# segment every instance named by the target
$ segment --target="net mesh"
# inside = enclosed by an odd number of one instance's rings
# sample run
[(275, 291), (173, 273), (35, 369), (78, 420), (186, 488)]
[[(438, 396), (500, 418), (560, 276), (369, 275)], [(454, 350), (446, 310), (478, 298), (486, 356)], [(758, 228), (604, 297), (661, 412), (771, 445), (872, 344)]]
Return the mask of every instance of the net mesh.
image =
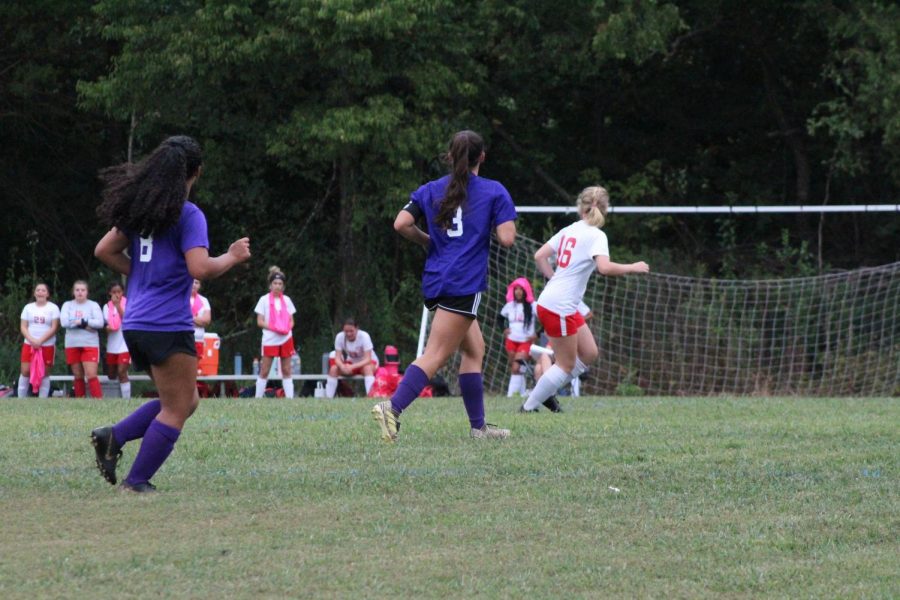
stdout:
[[(900, 262), (888, 265), (814, 277), (776, 280), (713, 280), (658, 274), (610, 278), (593, 275), (584, 298), (595, 314), (588, 323), (600, 347), (600, 357), (582, 378), (581, 394), (643, 393), (657, 395), (713, 395), (900, 396)], [(489, 290), (484, 294), (479, 312), (486, 348), (484, 379), (486, 393), (505, 394), (509, 372), (503, 341), (503, 323), (498, 318), (509, 282), (521, 276), (528, 277), (538, 295), (543, 282), (532, 257), (541, 243), (521, 236), (513, 248), (490, 247)], [(455, 392), (459, 355), (441, 372)]]

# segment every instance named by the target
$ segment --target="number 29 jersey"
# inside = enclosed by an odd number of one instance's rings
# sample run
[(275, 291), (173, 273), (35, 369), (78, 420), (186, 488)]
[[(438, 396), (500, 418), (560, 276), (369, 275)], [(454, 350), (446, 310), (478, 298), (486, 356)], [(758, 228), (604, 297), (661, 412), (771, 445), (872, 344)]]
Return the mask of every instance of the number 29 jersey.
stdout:
[(553, 276), (546, 284), (537, 301), (540, 306), (562, 316), (570, 315), (576, 312), (585, 292), (590, 276), (596, 269), (595, 256), (609, 256), (607, 235), (601, 230), (580, 220), (561, 230), (547, 242), (555, 252), (557, 265)]
[(404, 208), (415, 216), (425, 215), (430, 242), (422, 280), (423, 298), (430, 299), (445, 296), (464, 296), (487, 290), (487, 267), (491, 237), (494, 228), (503, 223), (514, 220), (517, 216), (514, 204), (507, 190), (499, 182), (470, 174), (467, 189), (467, 198), (453, 219), (450, 227), (445, 230), (433, 221), (444, 197), (451, 177), (446, 176), (425, 184), (411, 194), (409, 203)]

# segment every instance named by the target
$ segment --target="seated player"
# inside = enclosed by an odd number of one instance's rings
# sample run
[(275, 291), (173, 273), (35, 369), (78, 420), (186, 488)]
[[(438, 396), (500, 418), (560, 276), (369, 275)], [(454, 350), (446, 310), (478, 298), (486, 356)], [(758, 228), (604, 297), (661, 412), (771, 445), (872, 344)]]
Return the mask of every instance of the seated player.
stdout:
[(355, 320), (351, 317), (345, 320), (342, 330), (336, 335), (333, 359), (329, 359), (329, 371), (326, 380), (326, 395), (329, 399), (334, 397), (337, 389), (339, 377), (346, 376), (363, 375), (367, 395), (375, 379), (375, 372), (378, 367), (378, 359), (374, 352), (371, 338), (367, 332), (360, 330)]

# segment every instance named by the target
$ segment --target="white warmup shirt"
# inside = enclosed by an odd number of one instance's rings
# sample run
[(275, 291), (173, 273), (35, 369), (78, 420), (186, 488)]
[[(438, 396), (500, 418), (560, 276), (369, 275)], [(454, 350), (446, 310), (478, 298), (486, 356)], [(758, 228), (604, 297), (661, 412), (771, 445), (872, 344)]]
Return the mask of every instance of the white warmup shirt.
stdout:
[(576, 312), (584, 294), (590, 276), (596, 269), (595, 256), (609, 256), (608, 244), (606, 233), (580, 220), (561, 230), (550, 239), (548, 243), (556, 253), (557, 265), (553, 276), (547, 283), (537, 301), (540, 306), (561, 316), (571, 315)]
[[(60, 318), (60, 308), (55, 304), (48, 301), (42, 306), (38, 306), (37, 303), (33, 302), (25, 306), (21, 314), (21, 319), (28, 322), (28, 330), (31, 336), (35, 338), (41, 337), (47, 333), (52, 325), (52, 320)], [(41, 346), (55, 346), (56, 336), (54, 335), (44, 342)]]
[(346, 357), (345, 362), (352, 364), (359, 362), (363, 357), (366, 351), (370, 351), (370, 359), (377, 363), (378, 359), (373, 350), (373, 344), (369, 334), (362, 330), (358, 330), (355, 341), (351, 342), (347, 340), (343, 330), (336, 335), (335, 342), (335, 352), (343, 352)]
[[(196, 316), (198, 317), (206, 313), (211, 312), (211, 306), (207, 298), (198, 294), (198, 296), (202, 304), (202, 307)], [(195, 342), (204, 343), (205, 327), (194, 326), (194, 336)]]
[[(83, 348), (94, 347), (99, 348), (99, 338), (98, 331), (104, 327), (105, 322), (100, 306), (90, 299), (78, 304), (74, 299), (64, 303), (61, 310), (61, 326), (66, 328), (65, 341), (65, 348)], [(88, 329), (77, 328), (83, 318), (88, 320)]]
[(532, 312), (532, 317), (528, 326), (525, 325), (524, 304), (514, 301), (510, 301), (501, 309), (501, 316), (505, 317), (509, 324), (509, 331), (508, 339), (514, 342), (520, 343), (529, 341), (535, 335), (535, 322), (537, 319), (537, 311), (535, 302), (531, 304)]
[[(280, 346), (292, 338), (292, 333), (283, 334), (279, 334), (269, 329), (263, 329), (262, 346)], [(263, 316), (266, 323), (269, 323), (269, 295), (265, 294), (259, 300), (255, 309), (255, 313)], [(290, 298), (286, 294), (274, 299), (276, 306), (276, 310), (278, 310), (283, 299), (288, 311), (291, 316), (297, 312)]]
[[(127, 353), (128, 349), (126, 345), (120, 323), (119, 329), (115, 331), (111, 331), (107, 332), (106, 352), (110, 354), (118, 354)], [(110, 307), (108, 302), (102, 306), (103, 317), (106, 324), (109, 325), (109, 315)], [(125, 309), (127, 312), (127, 302)], [(112, 310), (116, 310), (114, 307)]]

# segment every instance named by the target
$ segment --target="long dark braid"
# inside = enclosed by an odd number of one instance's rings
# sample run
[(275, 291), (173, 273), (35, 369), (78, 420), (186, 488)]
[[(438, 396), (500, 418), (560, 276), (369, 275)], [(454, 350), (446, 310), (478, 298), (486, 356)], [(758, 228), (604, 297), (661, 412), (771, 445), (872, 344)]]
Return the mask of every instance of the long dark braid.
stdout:
[(125, 163), (100, 170), (100, 179), (106, 184), (102, 194), (103, 200), (97, 210), (99, 218), (109, 226), (136, 233), (142, 237), (148, 237), (164, 231), (178, 222), (185, 200), (187, 180), (196, 175), (202, 163), (201, 147), (193, 138), (186, 136), (173, 136), (162, 142), (152, 153), (136, 164)]
[(480, 135), (473, 131), (466, 130), (456, 133), (452, 138), (446, 159), (451, 168), (451, 178), (447, 188), (445, 196), (440, 202), (440, 206), (435, 217), (435, 223), (445, 229), (450, 228), (457, 209), (465, 203), (470, 170), (477, 165), (481, 154), (484, 150), (484, 142)]

